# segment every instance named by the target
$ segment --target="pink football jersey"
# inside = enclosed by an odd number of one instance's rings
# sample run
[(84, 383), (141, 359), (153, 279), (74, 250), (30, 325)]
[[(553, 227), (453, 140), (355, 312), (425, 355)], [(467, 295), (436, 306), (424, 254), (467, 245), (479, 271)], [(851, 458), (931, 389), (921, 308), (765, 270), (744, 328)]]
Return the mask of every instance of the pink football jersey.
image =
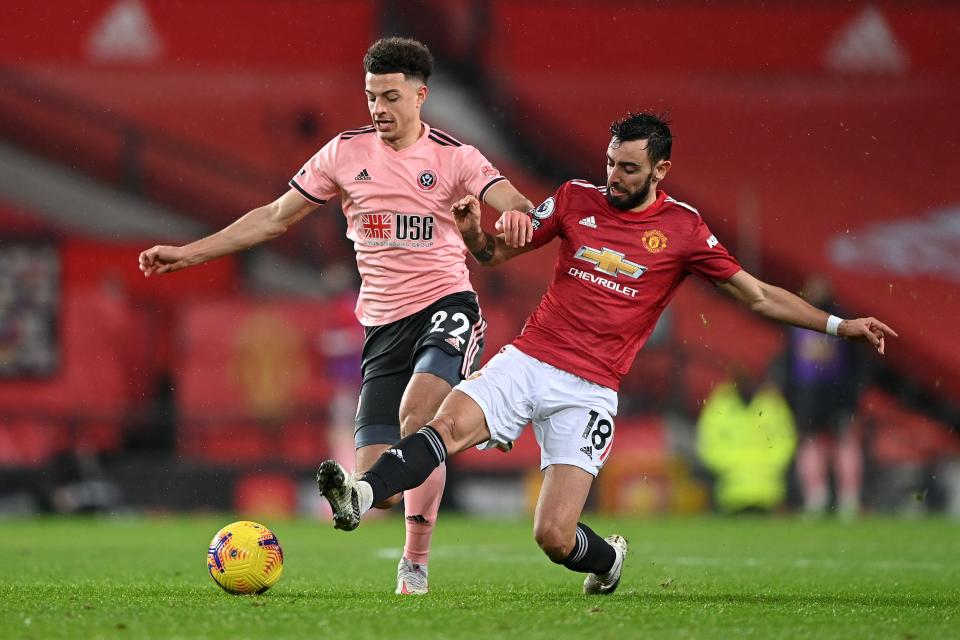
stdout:
[(482, 200), (487, 189), (506, 178), (475, 148), (461, 143), (444, 132), (425, 125), (423, 135), (412, 145), (398, 152), (380, 141), (372, 125), (341, 133), (310, 159), (289, 183), (306, 198), (320, 205), (339, 194), (347, 221), (347, 237), (353, 241), (362, 282), (356, 310), (359, 321), (366, 326), (378, 326), (401, 319), (425, 308), (443, 296), (472, 289), (465, 260), (467, 251), (450, 210), (453, 203), (470, 193)]
[(616, 390), (663, 311), (689, 272), (719, 282), (730, 278), (742, 268), (711, 233), (696, 210), (659, 192), (655, 203), (641, 212), (620, 211), (606, 203), (605, 189), (577, 180), (567, 182), (533, 212), (535, 230), (532, 244), (539, 247), (557, 237), (561, 238), (553, 282), (513, 345), (528, 355), (585, 379)]

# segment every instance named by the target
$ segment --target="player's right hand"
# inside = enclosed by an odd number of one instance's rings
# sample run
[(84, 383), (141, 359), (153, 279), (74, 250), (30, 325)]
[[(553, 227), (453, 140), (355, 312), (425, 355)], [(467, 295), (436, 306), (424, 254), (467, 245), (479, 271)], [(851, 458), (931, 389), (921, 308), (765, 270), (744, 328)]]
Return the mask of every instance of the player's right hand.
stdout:
[(180, 270), (190, 265), (186, 258), (184, 250), (180, 247), (157, 245), (139, 254), (139, 267), (146, 278), (155, 273), (160, 274)]
[(885, 351), (885, 337), (899, 337), (895, 331), (884, 323), (872, 317), (843, 320), (838, 327), (837, 335), (843, 338), (870, 342), (882, 356)]
[(531, 216), (526, 213), (515, 210), (503, 212), (496, 224), (497, 231), (503, 233), (506, 245), (510, 248), (517, 248), (522, 247), (533, 239), (533, 229)]

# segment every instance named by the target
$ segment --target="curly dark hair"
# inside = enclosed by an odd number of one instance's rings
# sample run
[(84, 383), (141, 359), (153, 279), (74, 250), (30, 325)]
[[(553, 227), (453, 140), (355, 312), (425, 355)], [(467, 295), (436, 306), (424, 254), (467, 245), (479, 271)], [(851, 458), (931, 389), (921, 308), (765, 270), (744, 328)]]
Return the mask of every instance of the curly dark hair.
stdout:
[(398, 37), (381, 38), (371, 45), (364, 57), (364, 68), (367, 73), (377, 74), (403, 73), (407, 78), (415, 77), (426, 83), (433, 70), (433, 57), (426, 45), (414, 39)]
[(610, 131), (616, 143), (637, 140), (647, 140), (647, 151), (652, 163), (655, 164), (661, 160), (669, 160), (672, 152), (672, 135), (666, 114), (657, 115), (646, 112), (635, 113), (629, 112), (625, 118), (613, 122), (610, 127)]

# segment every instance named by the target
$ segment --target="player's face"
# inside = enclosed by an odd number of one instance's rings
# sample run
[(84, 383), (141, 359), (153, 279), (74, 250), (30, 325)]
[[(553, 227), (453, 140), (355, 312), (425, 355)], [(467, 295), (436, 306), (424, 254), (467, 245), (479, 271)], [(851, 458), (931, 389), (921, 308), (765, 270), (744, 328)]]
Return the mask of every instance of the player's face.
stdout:
[(662, 161), (653, 167), (647, 152), (647, 140), (637, 140), (622, 142), (613, 139), (607, 150), (607, 190), (606, 199), (611, 206), (624, 211), (633, 209), (645, 204), (656, 184), (665, 174), (665, 166), (669, 168), (669, 161)]
[(427, 87), (416, 78), (408, 78), (402, 73), (383, 74), (377, 75), (366, 73), (365, 91), (372, 120), (379, 137), (387, 142), (399, 141), (407, 137), (420, 135), (420, 110), (427, 94)]

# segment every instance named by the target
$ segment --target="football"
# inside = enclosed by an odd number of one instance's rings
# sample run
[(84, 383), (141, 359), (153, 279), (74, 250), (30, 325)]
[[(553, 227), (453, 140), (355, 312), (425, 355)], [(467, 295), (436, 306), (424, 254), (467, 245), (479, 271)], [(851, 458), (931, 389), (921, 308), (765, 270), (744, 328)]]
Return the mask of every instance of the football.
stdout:
[(238, 521), (221, 528), (213, 538), (207, 551), (207, 564), (209, 573), (214, 581), (227, 592), (237, 595), (261, 594), (275, 584), (280, 577), (283, 569), (283, 551), (275, 534), (265, 526), (251, 521)]

